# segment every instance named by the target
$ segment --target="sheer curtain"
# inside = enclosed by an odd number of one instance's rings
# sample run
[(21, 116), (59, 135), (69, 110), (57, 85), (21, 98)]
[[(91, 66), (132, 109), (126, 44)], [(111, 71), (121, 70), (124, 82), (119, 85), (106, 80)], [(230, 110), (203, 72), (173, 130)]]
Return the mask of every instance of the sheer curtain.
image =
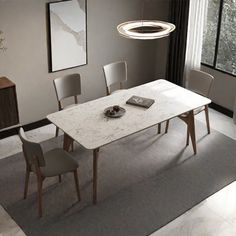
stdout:
[(207, 15), (208, 1), (209, 0), (190, 0), (189, 14), (188, 25), (187, 44), (186, 51), (185, 67), (184, 76), (185, 84), (184, 82), (185, 86), (191, 69), (200, 69), (201, 63), (202, 44), (203, 40), (203, 32), (205, 19)]

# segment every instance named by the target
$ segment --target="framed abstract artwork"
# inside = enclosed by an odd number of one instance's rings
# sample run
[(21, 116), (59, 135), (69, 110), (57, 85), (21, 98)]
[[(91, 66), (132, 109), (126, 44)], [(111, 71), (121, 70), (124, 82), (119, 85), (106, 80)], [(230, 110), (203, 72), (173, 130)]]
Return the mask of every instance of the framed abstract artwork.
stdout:
[(49, 22), (50, 30), (49, 28), (50, 48), (50, 71), (53, 72), (75, 67), (87, 64), (87, 18), (86, 13), (87, 9), (86, 4), (86, 0), (65, 0), (67, 1), (54, 2), (48, 4), (49, 8)]

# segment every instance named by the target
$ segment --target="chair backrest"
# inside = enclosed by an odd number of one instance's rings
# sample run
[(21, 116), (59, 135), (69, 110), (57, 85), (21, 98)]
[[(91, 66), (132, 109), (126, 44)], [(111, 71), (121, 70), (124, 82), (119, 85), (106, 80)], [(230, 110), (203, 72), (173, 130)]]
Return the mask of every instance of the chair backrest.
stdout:
[(22, 142), (23, 151), (24, 153), (27, 164), (32, 165), (30, 164), (34, 164), (35, 160), (36, 157), (37, 159), (39, 168), (40, 167), (45, 166), (45, 160), (44, 158), (42, 149), (39, 143), (37, 143), (29, 141), (24, 132), (23, 128), (20, 128), (19, 132), (19, 136)]
[(214, 78), (213, 76), (205, 72), (198, 70), (191, 70), (190, 73), (188, 80), (188, 84), (187, 88), (206, 97), (208, 97)]
[(69, 75), (68, 75), (54, 79), (54, 85), (56, 93), (57, 99), (59, 101), (63, 100), (62, 99), (74, 96), (75, 97), (80, 94), (81, 94), (81, 83), (80, 74), (71, 74)]
[(127, 63), (124, 61), (120, 61), (118, 62), (110, 63), (110, 64), (103, 66), (103, 68), (106, 84), (107, 87), (110, 94), (110, 86), (119, 83), (122, 87), (122, 82), (123, 82), (127, 80)]

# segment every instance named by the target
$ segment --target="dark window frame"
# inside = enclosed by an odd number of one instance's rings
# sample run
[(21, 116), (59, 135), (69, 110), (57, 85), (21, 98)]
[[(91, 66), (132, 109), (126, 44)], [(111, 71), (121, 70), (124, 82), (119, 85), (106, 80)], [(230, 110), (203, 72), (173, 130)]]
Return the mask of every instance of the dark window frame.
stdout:
[(218, 16), (217, 29), (216, 38), (215, 49), (214, 56), (213, 65), (211, 65), (201, 62), (202, 65), (210, 68), (223, 73), (231, 76), (236, 77), (236, 75), (233, 74), (229, 72), (223, 70), (216, 67), (217, 62), (217, 58), (219, 47), (220, 36), (221, 26), (222, 16), (223, 12), (224, 0), (220, 0), (220, 3)]

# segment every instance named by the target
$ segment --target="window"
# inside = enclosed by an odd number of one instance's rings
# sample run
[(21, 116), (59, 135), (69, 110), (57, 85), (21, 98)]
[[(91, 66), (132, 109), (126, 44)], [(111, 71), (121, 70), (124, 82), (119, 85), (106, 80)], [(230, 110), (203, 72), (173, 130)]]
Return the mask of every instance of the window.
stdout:
[(205, 24), (204, 31), (203, 42), (202, 59), (202, 63), (209, 66), (219, 70), (236, 76), (236, 0), (208, 0), (208, 11)]

